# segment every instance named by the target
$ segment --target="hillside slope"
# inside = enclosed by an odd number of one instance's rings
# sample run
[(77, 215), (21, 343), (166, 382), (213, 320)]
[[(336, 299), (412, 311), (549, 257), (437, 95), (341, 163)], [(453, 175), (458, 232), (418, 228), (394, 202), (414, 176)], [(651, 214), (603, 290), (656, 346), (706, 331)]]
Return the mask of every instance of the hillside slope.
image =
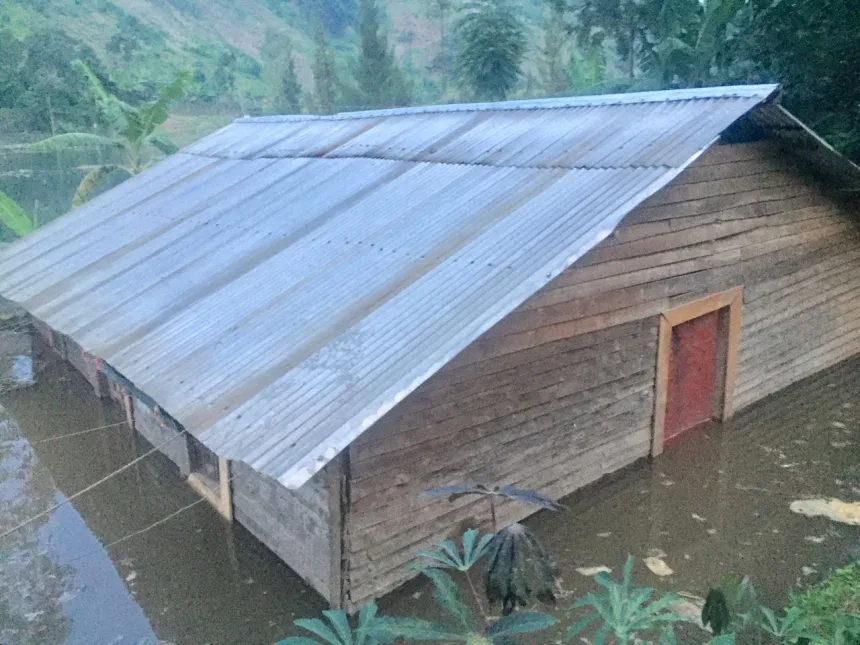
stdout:
[[(312, 22), (318, 15), (326, 27), (339, 65), (346, 72), (349, 58), (357, 49), (357, 40), (353, 26), (356, 0), (4, 0), (0, 4), (0, 29), (8, 29), (17, 39), (45, 29), (58, 30), (90, 46), (104, 62), (118, 85), (127, 88), (164, 82), (180, 68), (195, 70), (199, 79), (212, 78), (225, 59), (234, 56), (235, 92), (238, 96), (262, 96), (265, 92), (261, 63), (261, 51), (268, 28), (288, 33), (295, 46), (299, 76), (307, 88), (311, 85), (310, 63), (313, 55)], [(431, 14), (432, 0), (378, 0), (387, 17), (390, 40), (401, 63), (410, 69), (426, 70), (439, 50), (440, 21)], [(528, 0), (521, 4), (523, 16), (531, 26), (540, 19), (542, 0)]]

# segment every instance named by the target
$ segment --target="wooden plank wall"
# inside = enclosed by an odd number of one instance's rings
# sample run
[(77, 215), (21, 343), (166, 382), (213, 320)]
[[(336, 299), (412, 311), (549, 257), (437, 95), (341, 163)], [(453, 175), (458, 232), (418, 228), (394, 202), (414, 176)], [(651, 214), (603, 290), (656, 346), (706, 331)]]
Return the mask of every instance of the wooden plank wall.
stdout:
[[(340, 553), (332, 554), (333, 547), (341, 541), (339, 516), (332, 506), (340, 504), (340, 499), (333, 500), (332, 473), (339, 468), (339, 461), (332, 462), (298, 490), (288, 490), (275, 480), (259, 473), (243, 463), (234, 461), (230, 463), (232, 478), (232, 492), (235, 518), (333, 605), (340, 603)], [(336, 558), (337, 567), (331, 566)]]
[[(769, 143), (761, 143), (715, 147), (671, 184), (629, 215), (617, 232), (494, 327), (354, 443), (350, 449), (349, 513), (345, 547), (349, 558), (347, 605), (354, 607), (395, 588), (409, 576), (405, 568), (415, 552), (464, 525), (488, 526), (487, 505), (464, 499), (453, 504), (425, 497), (426, 489), (453, 483), (517, 484), (559, 497), (649, 454), (658, 313), (708, 294), (743, 284), (745, 296), (735, 403), (736, 409), (860, 351), (860, 238), (856, 223)], [(504, 522), (520, 520), (529, 510), (508, 504), (499, 513)]]

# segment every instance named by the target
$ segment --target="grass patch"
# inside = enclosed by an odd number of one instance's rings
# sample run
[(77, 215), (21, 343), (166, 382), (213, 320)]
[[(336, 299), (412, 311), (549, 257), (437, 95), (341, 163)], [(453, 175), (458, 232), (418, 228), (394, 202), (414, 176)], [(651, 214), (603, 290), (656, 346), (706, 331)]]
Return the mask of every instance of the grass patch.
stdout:
[(852, 564), (837, 570), (828, 578), (821, 583), (801, 594), (792, 596), (789, 607), (797, 607), (812, 615), (829, 615), (843, 613), (860, 615), (860, 559)]

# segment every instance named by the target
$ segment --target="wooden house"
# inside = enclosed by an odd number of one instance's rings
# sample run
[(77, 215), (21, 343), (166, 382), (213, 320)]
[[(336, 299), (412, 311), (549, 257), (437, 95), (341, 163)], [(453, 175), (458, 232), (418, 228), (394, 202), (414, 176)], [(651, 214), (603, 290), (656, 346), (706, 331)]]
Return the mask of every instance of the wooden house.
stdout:
[[(49, 343), (87, 376), (99, 393), (121, 402), (133, 427), (175, 462), (179, 471), (229, 519), (241, 522), (333, 604), (353, 608), (402, 584), (412, 555), (465, 522), (486, 527), (487, 508), (465, 498), (453, 504), (424, 495), (427, 489), (454, 483), (514, 484), (560, 497), (645, 457), (659, 455), (666, 442), (706, 421), (716, 420), (860, 351), (860, 236), (852, 200), (860, 187), (860, 171), (780, 106), (777, 86), (744, 86), (563, 99), (402, 109), (315, 117), (242, 118), (0, 253), (0, 294), (25, 306)], [(513, 505), (499, 507), (504, 521), (520, 520), (528, 511)]]

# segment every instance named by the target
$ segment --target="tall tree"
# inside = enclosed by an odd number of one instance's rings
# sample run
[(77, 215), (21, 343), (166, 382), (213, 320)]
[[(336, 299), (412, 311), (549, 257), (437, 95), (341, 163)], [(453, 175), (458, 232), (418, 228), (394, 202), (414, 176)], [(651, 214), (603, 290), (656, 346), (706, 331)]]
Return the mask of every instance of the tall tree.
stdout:
[(301, 103), (302, 89), (296, 69), (293, 45), (289, 36), (285, 33), (270, 29), (266, 33), (266, 38), (261, 53), (265, 66), (265, 74), (274, 110), (279, 113), (298, 114), (301, 110)]
[(452, 4), (452, 0), (428, 0), (428, 15), (438, 21), (439, 45), (435, 63), (440, 73), (442, 94), (446, 94), (450, 71), (450, 58), (448, 49), (447, 28), (448, 19)]
[(550, 0), (546, 20), (545, 18), (543, 41), (540, 52), (539, 71), (545, 92), (551, 95), (560, 95), (567, 91), (570, 85), (570, 80), (568, 72), (570, 29), (566, 19), (566, 6), (564, 0)]
[(379, 8), (375, 0), (361, 0), (359, 7), (360, 52), (355, 65), (354, 75), (356, 83), (356, 92), (354, 98), (358, 105), (369, 107), (391, 107), (409, 104), (409, 93), (405, 77), (396, 64), (394, 53), (389, 48), (387, 35), (381, 25)]
[(755, 16), (752, 27), (746, 39), (749, 57), (758, 64), (759, 77), (784, 83), (786, 106), (821, 132), (840, 150), (860, 163), (860, 35), (860, 4), (855, 0), (796, 0), (780, 3), (769, 0), (752, 0)]
[(176, 152), (177, 148), (167, 137), (156, 134), (155, 130), (167, 120), (170, 101), (183, 97), (187, 74), (181, 73), (171, 83), (161, 89), (155, 99), (136, 107), (132, 107), (105, 89), (100, 80), (85, 63), (76, 59), (74, 66), (88, 81), (92, 98), (99, 111), (104, 127), (104, 133), (76, 132), (56, 135), (30, 145), (30, 150), (34, 152), (51, 152), (68, 149), (100, 149), (121, 151), (123, 162), (83, 167), (86, 173), (74, 195), (73, 207), (80, 206), (100, 182), (116, 171), (132, 176), (146, 169), (157, 154), (168, 155)]
[(322, 25), (318, 20), (314, 25), (315, 56), (312, 68), (314, 79), (313, 105), (315, 111), (325, 114), (332, 114), (336, 109), (338, 84), (333, 56), (328, 46)]
[(455, 24), (456, 49), (455, 72), (462, 87), (480, 100), (504, 100), (521, 76), (521, 67), (526, 48), (525, 26), (506, 0), (475, 0), (464, 7), (464, 13)]
[(619, 57), (624, 61), (626, 73), (631, 80), (635, 79), (639, 68), (641, 56), (645, 56), (648, 48), (647, 21), (651, 7), (659, 3), (646, 3), (639, 0), (583, 0), (576, 6), (578, 42), (581, 46), (590, 47), (603, 44), (605, 39), (611, 39), (617, 50)]

